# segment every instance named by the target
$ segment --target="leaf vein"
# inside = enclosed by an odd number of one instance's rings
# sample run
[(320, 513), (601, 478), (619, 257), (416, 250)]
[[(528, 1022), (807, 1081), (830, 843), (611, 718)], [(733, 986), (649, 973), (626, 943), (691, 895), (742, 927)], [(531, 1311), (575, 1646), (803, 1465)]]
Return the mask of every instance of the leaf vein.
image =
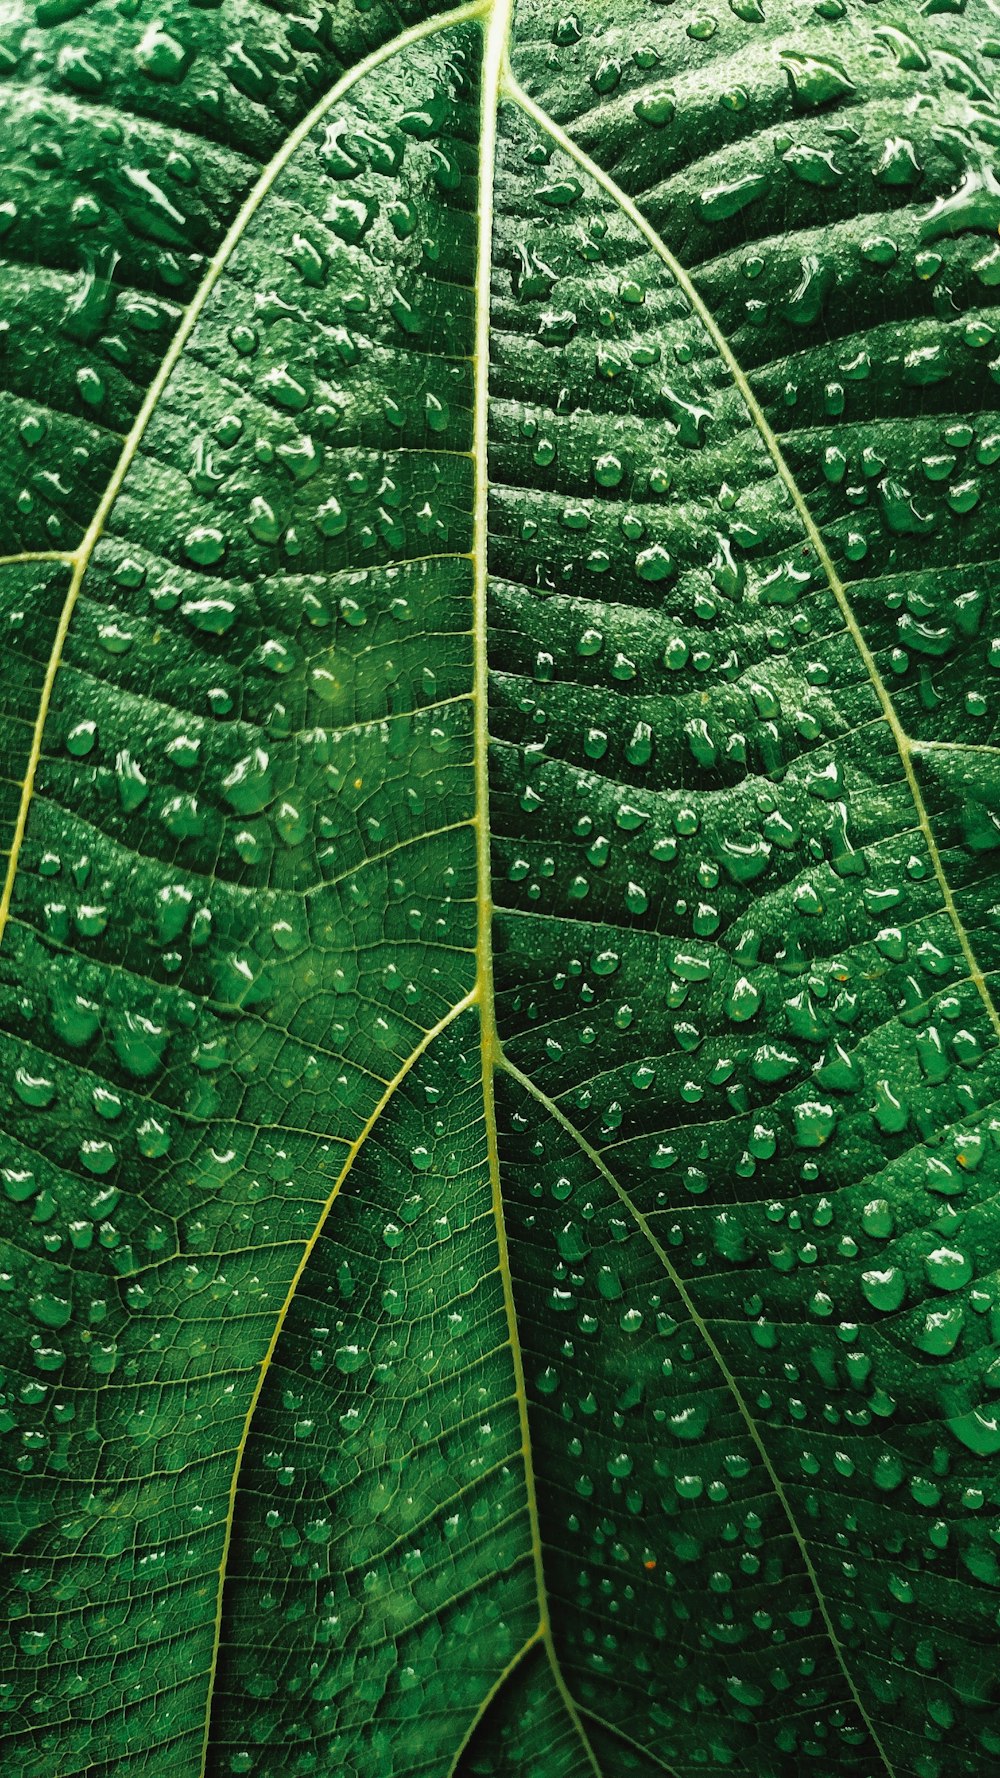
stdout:
[(414, 25), (352, 67), (323, 95), (289, 135), (257, 179), (207, 266), (205, 274), (183, 315), (139, 409), (87, 531), (74, 554), (74, 569), (57, 627), (41, 693), (33, 738), (0, 900), (0, 944), (6, 928), (49, 707), (72, 617), (89, 563), (159, 401), (207, 303), (248, 226), (282, 172), (326, 112), (362, 78), (409, 45), (481, 14), (481, 0)]
[(359, 1135), (353, 1143), (319, 1215), (293, 1275), (258, 1372), (257, 1381), (248, 1406), (233, 1468), (223, 1547), (218, 1568), (218, 1584), (213, 1642), (213, 1652), (206, 1710), (201, 1770), (203, 1778), (209, 1754), (213, 1704), (222, 1630), (224, 1595), (230, 1545), (235, 1521), (235, 1506), (246, 1448), (255, 1412), (289, 1312), (310, 1259), (326, 1225), (331, 1209), (357, 1157), (398, 1087), (431, 1044), (447, 1027), (474, 1003), (475, 993), (473, 989), (453, 1006), (416, 1046), (386, 1088)]
[(790, 1500), (740, 1388), (708, 1326), (697, 1307), (685, 1281), (644, 1216), (602, 1158), (557, 1105), (502, 1053), (497, 1056), (497, 1064), (540, 1104), (574, 1140), (626, 1208), (663, 1267), (726, 1382), (787, 1519), (828, 1636), (857, 1709), (889, 1778), (897, 1776), (860, 1696), (819, 1583), (806, 1540), (794, 1514)]
[(981, 998), (995, 1037), (1000, 1041), (1000, 1015), (961, 918), (943, 864), (913, 765), (910, 738), (906, 735), (825, 542), (781, 450), (780, 444), (730, 345), (692, 279), (629, 195), (527, 94), (508, 71), (505, 83), (505, 94), (603, 189), (643, 236), (667, 268), (725, 364), (756, 427), (827, 579), (847, 630), (865, 666), (896, 746), (945, 908), (966, 959), (970, 976)]

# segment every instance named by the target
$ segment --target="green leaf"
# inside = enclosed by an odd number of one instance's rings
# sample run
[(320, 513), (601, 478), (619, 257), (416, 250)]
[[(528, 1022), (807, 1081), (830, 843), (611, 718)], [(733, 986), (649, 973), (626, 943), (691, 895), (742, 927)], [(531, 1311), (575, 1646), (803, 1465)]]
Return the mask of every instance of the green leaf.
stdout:
[(982, 1777), (1000, 1753), (995, 1664), (1000, 1587), (998, 1185), (998, 696), (997, 28), (987, 0), (906, 0), (890, 19), (856, 0), (740, 0), (699, 13), (630, 0), (458, 7), (366, 0), (295, 11), (237, 0), (142, 15), (131, 0), (42, 0), (3, 31), (0, 647), (8, 735), (0, 817), (7, 868), (0, 909), (5, 1500), (4, 1767), (22, 1778), (403, 1778)]

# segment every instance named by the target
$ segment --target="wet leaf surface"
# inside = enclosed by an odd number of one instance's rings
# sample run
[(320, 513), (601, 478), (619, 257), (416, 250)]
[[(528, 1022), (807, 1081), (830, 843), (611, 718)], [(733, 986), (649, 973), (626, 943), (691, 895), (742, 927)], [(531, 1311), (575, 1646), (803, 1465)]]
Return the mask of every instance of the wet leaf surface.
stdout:
[(985, 0), (902, 7), (740, 0), (702, 10), (636, 0), (486, 9), (347, 4), (299, 14), (237, 0), (143, 16), (134, 5), (46, 0), (3, 25), (0, 647), (6, 715), (0, 977), (7, 1589), (2, 1693), (6, 1767), (22, 1778), (648, 1778), (729, 1772), (748, 1778), (982, 1778), (999, 1755), (998, 930), (997, 351), (996, 21)]

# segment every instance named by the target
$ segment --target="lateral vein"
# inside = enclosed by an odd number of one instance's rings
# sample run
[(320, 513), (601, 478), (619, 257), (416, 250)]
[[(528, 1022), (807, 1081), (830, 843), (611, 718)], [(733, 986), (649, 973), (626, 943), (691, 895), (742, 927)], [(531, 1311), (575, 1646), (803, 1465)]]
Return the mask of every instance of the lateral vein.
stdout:
[(68, 631), (90, 560), (161, 396), (208, 301), (249, 224), (284, 169), (325, 113), (362, 78), (415, 42), (482, 15), (484, 0), (476, 0), (412, 26), (350, 68), (317, 102), (286, 139), (260, 175), (208, 263), (204, 277), (182, 317), (143, 400), (89, 526), (77, 549), (64, 559), (73, 563), (73, 571), (54, 637), (42, 687), (0, 901), (0, 944), (6, 928), (17, 870), (42, 749), (44, 730)]
[(224, 1541), (219, 1564), (214, 1632), (207, 1700), (200, 1778), (205, 1778), (210, 1747), (211, 1725), (222, 1627), (225, 1584), (241, 1473), (252, 1423), (279, 1340), (300, 1283), (327, 1222), (330, 1212), (355, 1161), (397, 1089), (417, 1062), (441, 1033), (476, 1001), (476, 991), (474, 987), (459, 1001), (425, 1034), (387, 1085), (361, 1131), (352, 1144), (322, 1207), (293, 1274), (258, 1371), (235, 1454), (225, 1525)]
[(590, 1721), (640, 1754), (659, 1770), (667, 1774), (669, 1778), (680, 1778), (676, 1768), (667, 1764), (657, 1755), (630, 1736), (618, 1725), (600, 1716), (589, 1708), (581, 1707), (581, 1714)]
[(494, 1700), (504, 1688), (521, 1663), (542, 1639), (543, 1629), (540, 1623), (524, 1640), (481, 1700), (457, 1748), (445, 1778), (457, 1778), (462, 1759), (487, 1711)]
[(519, 106), (573, 161), (595, 181), (630, 220), (670, 272), (726, 366), (782, 482), (825, 575), (847, 631), (862, 660), (895, 743), (945, 909), (996, 1038), (1000, 1041), (1000, 1011), (992, 996), (957, 907), (939, 851), (914, 767), (911, 743), (902, 726), (872, 652), (857, 621), (845, 587), (773, 431), (743, 369), (693, 281), (633, 200), (524, 90), (508, 70), (505, 79), (505, 95)]
[(764, 1467), (794, 1538), (826, 1631), (849, 1691), (889, 1778), (897, 1777), (857, 1688), (821, 1588), (806, 1541), (793, 1512), (791, 1503), (736, 1379), (729, 1368), (709, 1326), (700, 1313), (684, 1279), (642, 1213), (599, 1154), (554, 1101), (501, 1052), (496, 1064), (521, 1085), (567, 1132), (614, 1191), (659, 1260), (722, 1375)]
[(70, 566), (76, 562), (76, 554), (72, 551), (50, 550), (41, 550), (37, 551), (26, 551), (0, 556), (0, 568), (17, 565), (29, 564), (60, 563)]

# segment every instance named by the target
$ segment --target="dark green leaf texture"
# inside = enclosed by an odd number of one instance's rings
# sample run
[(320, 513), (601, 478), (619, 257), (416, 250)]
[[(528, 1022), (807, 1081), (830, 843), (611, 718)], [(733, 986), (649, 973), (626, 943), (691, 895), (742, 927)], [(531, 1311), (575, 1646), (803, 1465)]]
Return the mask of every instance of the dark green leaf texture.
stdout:
[(417, 0), (49, 0), (9, 5), (0, 35), (3, 776), (0, 1031), (5, 1526), (4, 1771), (20, 1778), (741, 1778), (982, 1778), (1000, 1762), (1000, 1329), (996, 632), (1000, 21), (988, 0), (533, 1), (444, 11)]

